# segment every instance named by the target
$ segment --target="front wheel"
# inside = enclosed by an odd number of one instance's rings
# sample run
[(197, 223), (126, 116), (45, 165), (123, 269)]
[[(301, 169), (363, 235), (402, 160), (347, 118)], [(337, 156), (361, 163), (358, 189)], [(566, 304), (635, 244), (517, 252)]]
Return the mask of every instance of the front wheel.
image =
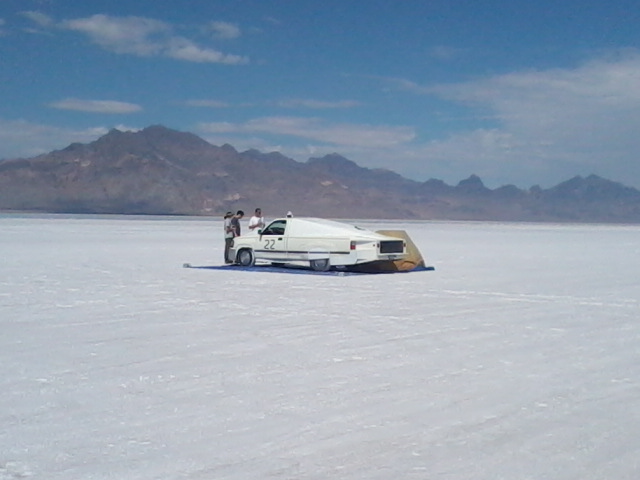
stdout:
[(252, 250), (248, 249), (243, 249), (238, 253), (237, 257), (237, 261), (239, 265), (246, 267), (253, 266), (255, 262), (255, 258)]
[(311, 268), (315, 271), (325, 272), (329, 270), (330, 268), (330, 262), (328, 258), (326, 259), (311, 260), (310, 263)]

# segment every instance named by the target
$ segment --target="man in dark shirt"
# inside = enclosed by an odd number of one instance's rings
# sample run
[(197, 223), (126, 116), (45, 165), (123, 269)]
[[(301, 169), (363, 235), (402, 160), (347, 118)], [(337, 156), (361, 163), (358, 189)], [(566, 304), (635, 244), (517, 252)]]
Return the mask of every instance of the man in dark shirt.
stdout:
[(244, 212), (242, 210), (238, 210), (236, 214), (231, 219), (231, 228), (233, 232), (233, 237), (237, 237), (241, 235), (241, 231), (240, 218), (241, 220), (244, 216)]

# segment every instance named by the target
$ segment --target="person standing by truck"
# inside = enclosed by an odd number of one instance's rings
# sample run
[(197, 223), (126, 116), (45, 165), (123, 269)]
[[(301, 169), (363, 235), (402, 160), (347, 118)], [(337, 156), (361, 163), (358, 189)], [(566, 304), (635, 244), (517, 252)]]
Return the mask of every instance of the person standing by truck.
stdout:
[(244, 213), (242, 210), (238, 210), (236, 214), (237, 215), (232, 216), (230, 223), (231, 223), (231, 228), (233, 232), (233, 238), (237, 237), (241, 235), (241, 229), (240, 220), (244, 217)]
[(230, 264), (234, 262), (230, 257), (230, 249), (233, 242), (234, 235), (231, 226), (231, 220), (233, 216), (233, 212), (230, 211), (225, 214), (224, 219), (224, 233), (225, 245), (224, 254), (225, 264)]
[(264, 228), (265, 224), (264, 217), (262, 216), (262, 212), (260, 208), (256, 208), (254, 214), (249, 221), (248, 227), (250, 231), (258, 233), (257, 231)]

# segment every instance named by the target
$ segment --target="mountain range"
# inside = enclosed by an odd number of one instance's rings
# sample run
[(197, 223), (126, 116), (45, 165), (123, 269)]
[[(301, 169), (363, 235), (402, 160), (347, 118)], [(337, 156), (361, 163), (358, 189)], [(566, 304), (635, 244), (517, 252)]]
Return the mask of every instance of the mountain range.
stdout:
[(93, 142), (86, 144), (74, 143), (63, 149), (26, 159), (0, 160), (0, 210), (9, 211), (67, 213), (199, 215), (221, 216), (225, 211), (242, 209), (249, 214), (259, 205), (268, 218), (278, 217), (291, 210), (295, 215), (346, 218), (575, 222), (640, 223), (640, 190), (593, 175), (585, 177), (577, 176), (548, 189), (535, 186), (525, 190), (512, 185), (489, 190), (478, 176), (472, 175), (453, 186), (436, 179), (420, 182), (407, 179), (390, 170), (365, 168), (335, 153), (300, 163), (277, 152), (264, 153), (254, 150), (239, 152), (230, 145), (215, 146), (195, 135), (155, 125), (136, 132), (113, 130)]

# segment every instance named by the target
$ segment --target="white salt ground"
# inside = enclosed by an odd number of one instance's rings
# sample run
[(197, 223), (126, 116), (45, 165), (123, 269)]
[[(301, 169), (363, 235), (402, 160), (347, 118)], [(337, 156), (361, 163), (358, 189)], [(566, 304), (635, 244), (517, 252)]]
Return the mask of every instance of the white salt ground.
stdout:
[(407, 230), (435, 272), (341, 277), (181, 268), (183, 263), (214, 265), (222, 263), (222, 225), (218, 219), (3, 215), (0, 222), (0, 480), (312, 479), (637, 480), (640, 476), (640, 226), (408, 222), (356, 222), (371, 229), (394, 228)]

